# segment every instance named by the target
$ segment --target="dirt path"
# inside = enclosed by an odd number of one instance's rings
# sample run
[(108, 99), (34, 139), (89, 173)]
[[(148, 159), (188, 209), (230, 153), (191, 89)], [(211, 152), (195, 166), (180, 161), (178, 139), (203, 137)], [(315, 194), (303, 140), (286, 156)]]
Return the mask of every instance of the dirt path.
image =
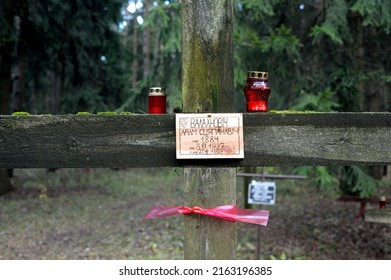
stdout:
[[(117, 171), (109, 170), (59, 170), (54, 174), (49, 174), (44, 171), (16, 171), (16, 191), (0, 198), (0, 259), (183, 259), (183, 218), (179, 216), (156, 220), (143, 221), (144, 216), (153, 205), (177, 205), (183, 202), (180, 171), (171, 169), (167, 170), (134, 169)], [(265, 207), (271, 211), (269, 225), (261, 228), (261, 251), (263, 259), (277, 258), (296, 259), (391, 259), (391, 225), (367, 223), (355, 217), (360, 204), (339, 202), (334, 198), (322, 197), (315, 189), (308, 187), (277, 184), (277, 205)], [(257, 238), (257, 225), (238, 223), (238, 259), (254, 259), (256, 254)], [(238, 179), (238, 199), (241, 199), (241, 181)]]

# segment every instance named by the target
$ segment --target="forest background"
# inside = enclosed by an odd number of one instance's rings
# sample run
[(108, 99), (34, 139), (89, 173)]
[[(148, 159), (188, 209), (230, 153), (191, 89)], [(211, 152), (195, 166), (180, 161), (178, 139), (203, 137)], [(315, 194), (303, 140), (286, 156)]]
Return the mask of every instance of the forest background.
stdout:
[[(41, 0), (37, 1), (17, 0), (2, 0), (0, 4), (0, 115), (23, 111), (33, 114), (72, 114), (80, 112), (96, 113), (105, 111), (142, 113), (147, 111), (147, 97), (149, 86), (161, 86), (166, 88), (170, 113), (181, 109), (181, 32), (180, 1), (129, 0)], [(389, 54), (391, 50), (391, 2), (387, 0), (313, 0), (301, 1), (267, 0), (262, 1), (234, 0), (234, 62), (235, 112), (245, 112), (243, 88), (248, 70), (266, 71), (270, 73), (270, 82), (272, 89), (269, 108), (273, 110), (307, 110), (323, 112), (334, 112), (391, 111), (391, 60)], [(276, 172), (308, 175), (322, 191), (367, 197), (390, 193), (389, 181), (383, 181), (391, 171), (385, 167), (362, 167), (358, 166), (306, 167), (296, 167), (272, 169)], [(7, 176), (3, 169), (0, 176)]]

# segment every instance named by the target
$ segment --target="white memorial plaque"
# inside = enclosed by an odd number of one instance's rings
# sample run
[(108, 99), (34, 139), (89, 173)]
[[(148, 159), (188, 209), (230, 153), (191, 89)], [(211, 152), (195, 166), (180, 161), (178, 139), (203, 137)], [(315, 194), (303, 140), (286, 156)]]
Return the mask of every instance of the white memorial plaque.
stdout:
[(242, 114), (205, 113), (207, 114), (176, 114), (176, 159), (196, 159), (219, 158), (244, 158), (243, 133), (243, 123)]
[(248, 203), (251, 204), (275, 205), (276, 195), (276, 186), (275, 182), (265, 182), (257, 181), (253, 180), (249, 185), (248, 196)]

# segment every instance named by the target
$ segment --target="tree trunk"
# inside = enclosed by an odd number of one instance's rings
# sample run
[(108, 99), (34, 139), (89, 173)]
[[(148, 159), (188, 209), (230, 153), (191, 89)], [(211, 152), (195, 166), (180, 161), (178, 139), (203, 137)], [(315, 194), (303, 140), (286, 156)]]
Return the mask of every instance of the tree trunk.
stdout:
[(58, 114), (60, 111), (60, 104), (62, 92), (63, 72), (63, 65), (61, 61), (60, 60), (56, 60), (55, 62), (54, 69), (50, 72), (52, 89), (51, 90), (51, 96), (49, 102), (49, 110), (51, 114)]
[[(142, 49), (143, 53), (143, 77), (145, 78), (149, 76), (150, 68), (151, 64), (150, 53), (150, 29), (149, 27), (144, 25), (143, 28), (143, 45)], [(148, 15), (151, 2), (150, 0), (146, 0), (145, 2), (144, 0), (144, 7), (143, 16), (145, 19)]]
[(6, 115), (10, 113), (10, 96), (11, 90), (10, 92), (11, 86), (11, 55), (12, 47), (9, 43), (5, 43), (3, 47), (1, 47), (0, 73), (0, 114)]
[[(232, 50), (233, 10), (232, 0), (212, 1), (205, 0), (199, 1), (183, 0), (181, 9), (182, 21), (182, 58), (183, 66), (182, 93), (183, 111), (196, 113), (207, 112), (234, 112), (233, 91), (233, 54)], [(236, 258), (237, 234), (236, 223), (198, 215), (185, 215), (185, 259), (232, 259)], [(184, 167), (185, 203), (188, 207), (198, 206), (207, 208), (236, 203), (236, 168), (198, 168)]]
[(134, 91), (136, 89), (137, 85), (138, 77), (137, 72), (138, 74), (138, 41), (137, 22), (137, 13), (134, 14), (133, 23), (133, 33), (132, 38), (133, 36), (132, 49), (132, 75), (132, 83), (131, 87)]
[(11, 76), (12, 82), (12, 94), (11, 92), (12, 99), (11, 112), (20, 111), (24, 110), (23, 106), (24, 102), (25, 90), (25, 79), (24, 74), (25, 66), (20, 54), (19, 50), (20, 50), (19, 46), (21, 30), (21, 22), (24, 18), (18, 15), (15, 15), (14, 20), (15, 35), (16, 41), (14, 42), (13, 53), (13, 63)]
[[(1, 4), (4, 12), (6, 25), (2, 27), (0, 34), (0, 49), (0, 115), (5, 115), (10, 113), (11, 82), (11, 63), (12, 45), (11, 36), (13, 25), (13, 14), (12, 1), (6, 0)], [(0, 169), (0, 195), (12, 189), (11, 183), (9, 179), (8, 172), (6, 169)]]
[[(363, 92), (364, 96), (364, 102), (363, 107), (365, 111), (372, 112), (377, 112), (382, 111), (384, 105), (384, 101), (382, 97), (381, 90), (388, 87), (382, 79), (377, 76), (371, 77), (367, 80), (361, 82), (359, 86)], [(377, 180), (381, 180), (383, 175), (384, 166), (370, 166), (369, 169), (369, 173), (373, 178)], [(367, 55), (361, 46), (359, 50), (359, 54), (358, 61), (364, 61)], [(378, 69), (371, 69), (371, 66), (364, 65), (362, 69), (363, 72), (358, 73), (368, 73)], [(376, 29), (372, 27), (368, 32), (372, 33), (370, 37), (376, 37)]]
[(20, 59), (18, 59), (15, 63), (13, 68), (12, 75), (12, 104), (11, 108), (12, 112), (23, 111), (25, 111), (24, 105), (25, 93), (25, 78), (24, 74), (25, 70), (25, 66), (24, 62)]

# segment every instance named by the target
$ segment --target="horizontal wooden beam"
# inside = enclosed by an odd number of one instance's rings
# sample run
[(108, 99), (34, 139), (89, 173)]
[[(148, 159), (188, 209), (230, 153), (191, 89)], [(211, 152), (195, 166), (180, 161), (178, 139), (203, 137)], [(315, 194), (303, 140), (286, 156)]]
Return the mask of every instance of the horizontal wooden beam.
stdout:
[(242, 173), (240, 172), (235, 175), (238, 177), (243, 177), (262, 178), (281, 179), (305, 179), (309, 178), (307, 176), (293, 175), (274, 174), (260, 173)]
[(384, 113), (326, 113), (278, 114), (274, 113), (252, 114), (243, 114), (244, 136), (244, 159), (177, 160), (175, 149), (175, 115), (117, 115), (113, 116), (99, 115), (72, 115), (0, 116), (0, 168), (45, 168), (96, 167), (141, 167), (222, 166), (292, 166), (315, 165), (384, 165), (391, 164), (391, 113)]
[(365, 220), (366, 222), (381, 223), (391, 224), (391, 209), (367, 209), (365, 212)]
[(340, 197), (336, 200), (343, 202), (357, 202), (364, 203), (379, 204), (380, 197), (363, 198), (358, 196), (348, 195), (344, 195)]

